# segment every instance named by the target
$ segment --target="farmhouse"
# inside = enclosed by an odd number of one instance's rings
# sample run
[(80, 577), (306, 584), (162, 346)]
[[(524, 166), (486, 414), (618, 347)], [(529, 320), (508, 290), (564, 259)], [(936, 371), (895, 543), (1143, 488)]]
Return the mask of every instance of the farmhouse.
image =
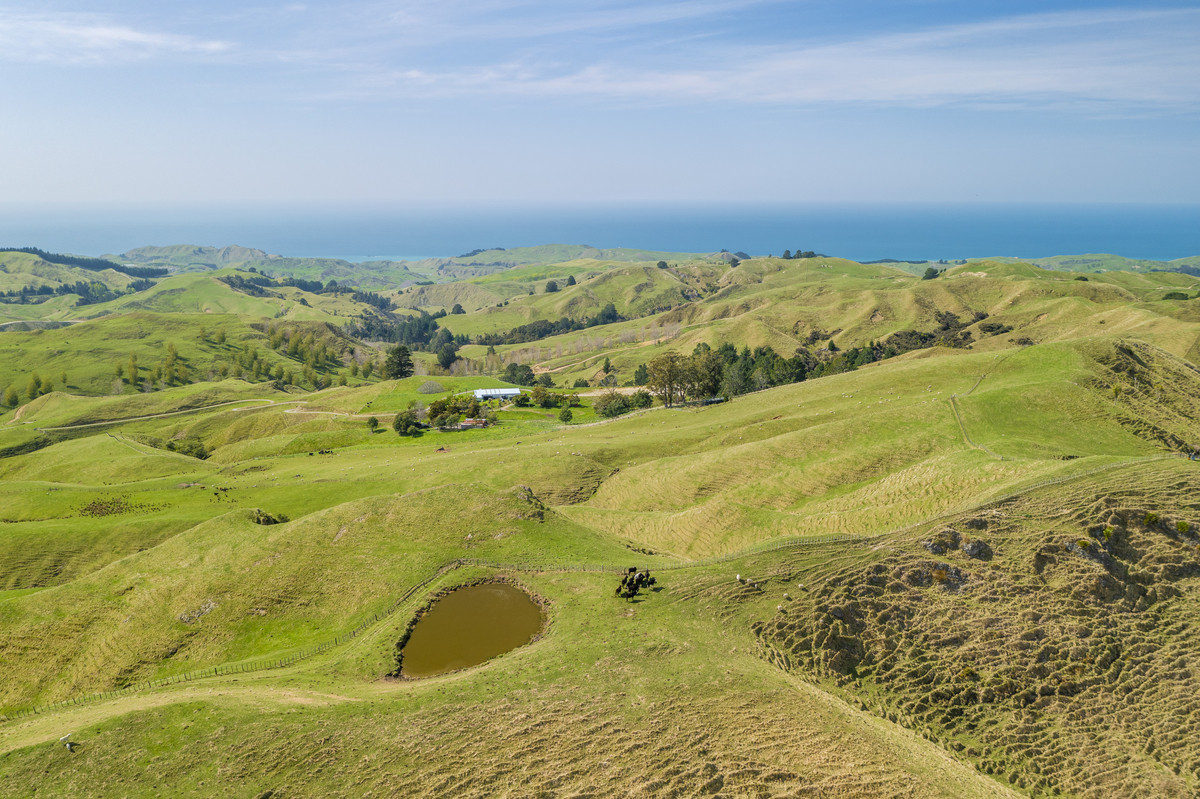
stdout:
[(477, 389), (473, 392), (476, 400), (481, 402), (494, 399), (501, 400), (506, 400), (513, 399), (521, 393), (521, 389), (517, 388), (490, 388), (486, 389)]

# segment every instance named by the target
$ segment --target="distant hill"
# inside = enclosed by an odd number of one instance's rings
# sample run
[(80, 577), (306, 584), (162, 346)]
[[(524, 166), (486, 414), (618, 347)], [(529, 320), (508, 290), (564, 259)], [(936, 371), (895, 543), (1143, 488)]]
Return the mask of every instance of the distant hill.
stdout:
[(1137, 259), (1111, 254), (1098, 254), (1060, 255), (1041, 258), (1032, 258), (1020, 259), (1009, 257), (996, 257), (983, 260), (1002, 261), (1022, 261), (1053, 270), (1092, 273), (1115, 271), (1142, 272), (1155, 271), (1187, 271), (1185, 267), (1200, 267), (1200, 256), (1196, 256), (1169, 261)]
[(551, 244), (531, 247), (479, 250), (453, 258), (427, 259), (413, 263), (414, 270), (426, 273), (439, 282), (446, 280), (464, 279), (488, 275), (522, 266), (559, 264), (564, 262), (582, 260), (617, 262), (690, 262), (699, 260), (716, 262), (724, 259), (720, 253), (705, 254), (643, 250), (624, 248), (603, 249), (582, 245)]
[(161, 247), (150, 246), (138, 248), (119, 255), (104, 256), (124, 263), (165, 268), (175, 271), (213, 270), (230, 266), (264, 272), (277, 276), (302, 278), (307, 280), (336, 281), (340, 284), (371, 290), (401, 287), (427, 278), (410, 271), (406, 262), (376, 261), (357, 263), (331, 258), (299, 258), (267, 253), (263, 250), (234, 245), (219, 248), (193, 245), (174, 245)]

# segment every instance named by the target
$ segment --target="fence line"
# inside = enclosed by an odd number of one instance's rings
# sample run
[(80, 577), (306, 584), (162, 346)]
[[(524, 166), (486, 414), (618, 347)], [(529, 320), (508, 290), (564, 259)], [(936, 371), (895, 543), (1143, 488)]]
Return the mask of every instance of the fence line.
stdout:
[[(627, 567), (608, 564), (507, 563), (476, 558), (459, 558), (444, 563), (426, 578), (411, 586), (386, 609), (372, 614), (353, 629), (328, 640), (302, 648), (289, 654), (238, 663), (207, 667), (182, 674), (142, 681), (116, 689), (74, 697), (43, 705), (34, 705), (0, 714), (0, 723), (17, 720), (59, 709), (126, 696), (134, 693), (211, 677), (280, 669), (322, 653), (356, 638), (378, 622), (392, 615), (417, 593), (445, 574), (463, 567), (478, 567), (512, 571), (623, 573)], [(1045, 480), (975, 506), (952, 511), (902, 527), (875, 534), (836, 534), (796, 537), (756, 545), (724, 555), (696, 561), (688, 561), (654, 567), (659, 571), (677, 571), (711, 566), (761, 554), (816, 545), (848, 543), (865, 544), (886, 536), (899, 534), (932, 524), (941, 519), (1000, 504), (1044, 487), (1084, 478), (1106, 471), (1159, 461), (1187, 457), (1181, 452), (1103, 465), (1080, 473)]]

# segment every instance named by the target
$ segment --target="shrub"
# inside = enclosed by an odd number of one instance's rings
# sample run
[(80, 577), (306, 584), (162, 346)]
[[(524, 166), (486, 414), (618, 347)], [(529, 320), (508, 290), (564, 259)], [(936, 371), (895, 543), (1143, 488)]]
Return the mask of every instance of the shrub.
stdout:
[(573, 413), (569, 407), (563, 407), (558, 416), (559, 421), (563, 423), (570, 423), (573, 417)]
[(631, 394), (628, 399), (631, 409), (645, 409), (651, 407), (653, 403), (653, 397), (647, 390), (639, 390)]
[(573, 388), (587, 388), (591, 386), (588, 380), (581, 378), (574, 380)]
[(172, 440), (167, 442), (167, 449), (176, 452), (180, 454), (199, 459), (206, 459), (210, 456), (204, 444), (200, 440), (192, 438), (186, 438), (178, 441)]
[(1114, 533), (1114, 528), (1110, 526), (1104, 528), (1103, 534), (1105, 542), (1110, 541)]
[(255, 509), (251, 520), (256, 524), (263, 525), (272, 525), (282, 523), (289, 521), (289, 517), (283, 514), (274, 514), (268, 513), (260, 509)]
[(1144, 519), (1144, 525), (1149, 526), (1157, 525), (1160, 520), (1159, 514), (1155, 512), (1148, 512)]
[(628, 398), (625, 396), (615, 391), (611, 391), (600, 396), (594, 401), (593, 406), (598, 415), (608, 418), (613, 418), (631, 410)]
[(441, 384), (435, 381), (426, 381), (416, 390), (420, 394), (431, 394), (440, 393), (445, 390)]
[(1179, 520), (1176, 525), (1176, 530), (1181, 534), (1186, 534), (1190, 532), (1191, 528), (1189, 522), (1183, 520)]

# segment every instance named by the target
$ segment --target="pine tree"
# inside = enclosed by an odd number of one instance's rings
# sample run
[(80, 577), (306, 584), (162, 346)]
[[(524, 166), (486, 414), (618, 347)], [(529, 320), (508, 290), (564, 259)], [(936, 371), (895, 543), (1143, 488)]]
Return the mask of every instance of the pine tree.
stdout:
[(414, 372), (410, 349), (404, 345), (398, 345), (389, 350), (383, 369), (383, 378), (388, 379), (401, 379), (411, 376)]

